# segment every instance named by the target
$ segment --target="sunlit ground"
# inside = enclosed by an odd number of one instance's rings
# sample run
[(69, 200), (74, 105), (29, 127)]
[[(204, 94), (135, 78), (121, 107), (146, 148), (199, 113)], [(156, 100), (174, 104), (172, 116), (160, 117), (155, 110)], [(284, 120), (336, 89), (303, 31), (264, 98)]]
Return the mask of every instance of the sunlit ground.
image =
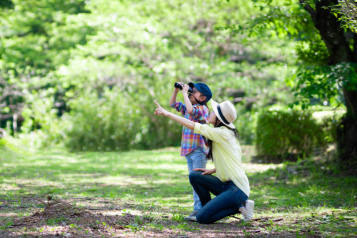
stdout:
[[(226, 219), (214, 225), (203, 225), (185, 222), (182, 218), (192, 210), (192, 191), (188, 183), (186, 162), (179, 154), (179, 148), (170, 148), (151, 151), (71, 153), (57, 152), (45, 152), (22, 155), (4, 152), (1, 156), (0, 185), (0, 229), (10, 234), (50, 235), (55, 234), (102, 234), (106, 236), (124, 234), (128, 236), (165, 236), (179, 235), (194, 236), (198, 233), (203, 236), (253, 235), (271, 235), (292, 236), (299, 234), (322, 236), (342, 236), (357, 235), (356, 189), (357, 179), (350, 177), (339, 177), (323, 174), (319, 168), (310, 167), (306, 168), (292, 165), (283, 168), (283, 164), (260, 164), (250, 163), (250, 158), (254, 153), (252, 146), (243, 146), (244, 165), (249, 176), (252, 190), (251, 197), (256, 203), (255, 220), (246, 224), (240, 220), (240, 215)], [(67, 217), (46, 217), (31, 226), (25, 225), (16, 225), (20, 218), (26, 219), (36, 212), (43, 212), (48, 202), (48, 194), (52, 200), (65, 201), (71, 206), (90, 212), (88, 223), (83, 224)], [(85, 225), (98, 220), (98, 229)], [(209, 162), (208, 167), (214, 166)]]

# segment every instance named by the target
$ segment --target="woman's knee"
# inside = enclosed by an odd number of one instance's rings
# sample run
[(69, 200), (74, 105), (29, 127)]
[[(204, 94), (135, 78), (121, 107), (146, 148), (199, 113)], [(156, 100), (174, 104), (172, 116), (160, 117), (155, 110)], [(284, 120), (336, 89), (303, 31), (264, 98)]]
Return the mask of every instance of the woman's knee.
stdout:
[(189, 179), (192, 183), (192, 181), (195, 181), (201, 176), (203, 175), (201, 173), (203, 172), (197, 171), (192, 171), (192, 173), (191, 171), (189, 175)]

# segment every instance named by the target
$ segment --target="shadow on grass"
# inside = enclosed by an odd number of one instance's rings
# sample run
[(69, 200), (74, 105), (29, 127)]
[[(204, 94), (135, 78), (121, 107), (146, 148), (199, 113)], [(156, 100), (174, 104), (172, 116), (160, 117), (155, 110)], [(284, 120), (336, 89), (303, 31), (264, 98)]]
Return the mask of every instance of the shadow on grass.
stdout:
[[(70, 154), (60, 153), (38, 154), (27, 157), (12, 159), (1, 158), (0, 179), (0, 208), (2, 212), (0, 218), (0, 229), (12, 234), (57, 235), (69, 233), (73, 235), (101, 234), (110, 236), (119, 232), (127, 232), (144, 236), (192, 236), (213, 234), (217, 236), (256, 236), (273, 235), (294, 237), (298, 234), (326, 236), (357, 234), (355, 223), (357, 216), (355, 211), (356, 199), (357, 178), (337, 175), (331, 166), (311, 161), (301, 163), (289, 164), (281, 168), (249, 174), (252, 192), (251, 197), (256, 202), (256, 219), (249, 223), (245, 223), (235, 218), (230, 218), (211, 225), (204, 225), (184, 222), (183, 217), (191, 208), (191, 188), (187, 180), (186, 162), (174, 152), (133, 151), (121, 153), (92, 153)], [(81, 208), (89, 218), (85, 224), (78, 221), (76, 215), (68, 215), (69, 219), (63, 221), (62, 216), (53, 217), (42, 215), (35, 225), (13, 225), (20, 219), (30, 219), (34, 214), (44, 212), (47, 194), (60, 199), (76, 209)], [(99, 224), (96, 228), (92, 227), (93, 222)]]
[[(138, 214), (133, 214), (126, 212), (128, 208), (139, 208), (133, 204), (119, 208), (114, 206), (113, 202), (106, 200), (98, 201), (107, 205), (99, 206), (88, 205), (84, 207), (78, 207), (67, 201), (53, 199), (45, 201), (35, 197), (21, 197), (22, 203), (25, 207), (36, 205), (42, 208), (36, 210), (30, 214), (15, 218), (5, 215), (2, 220), (4, 224), (0, 226), (3, 236), (39, 236), (43, 237), (62, 236), (94, 236), (109, 237), (126, 233), (135, 237), (139, 236), (168, 237), (175, 237), (183, 235), (189, 237), (222, 237), (243, 236), (249, 234), (267, 235), (269, 231), (264, 231), (257, 229), (260, 220), (254, 221), (250, 223), (243, 223), (238, 219), (223, 220), (214, 224), (206, 225), (184, 221), (182, 214), (168, 214), (162, 211), (152, 210), (145, 210)], [(281, 235), (291, 236), (291, 232), (285, 231), (278, 233)]]
[(271, 169), (262, 173), (256, 173), (250, 177), (250, 183), (253, 191), (251, 197), (255, 200), (258, 205), (258, 209), (264, 211), (264, 209), (274, 209), (279, 211), (290, 210), (304, 210), (308, 211), (311, 208), (323, 207), (326, 208), (355, 208), (357, 204), (356, 200), (357, 196), (357, 177), (347, 176), (342, 176), (334, 171), (336, 165), (329, 163), (321, 163), (311, 160), (307, 160), (299, 163), (289, 163), (281, 168)]

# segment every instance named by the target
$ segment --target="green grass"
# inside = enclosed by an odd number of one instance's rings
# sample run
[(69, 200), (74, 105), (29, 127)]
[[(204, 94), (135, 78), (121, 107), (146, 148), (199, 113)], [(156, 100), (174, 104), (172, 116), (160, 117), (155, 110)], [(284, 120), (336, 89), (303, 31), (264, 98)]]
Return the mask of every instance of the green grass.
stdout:
[[(84, 235), (93, 232), (107, 236), (121, 234), (142, 236), (159, 234), (163, 236), (205, 236), (213, 235), (220, 236), (230, 236), (234, 235), (249, 236), (276, 235), (281, 236), (357, 236), (357, 202), (357, 178), (339, 175), (334, 166), (310, 160), (294, 164), (276, 165), (265, 165), (249, 163), (249, 156), (245, 156), (245, 162), (251, 185), (251, 199), (255, 200), (256, 206), (255, 220), (248, 222), (241, 221), (238, 215), (211, 225), (203, 225), (185, 222), (183, 217), (192, 211), (192, 192), (188, 182), (186, 163), (184, 159), (180, 157), (178, 148), (168, 148), (160, 150), (146, 151), (72, 153), (48, 151), (29, 154), (24, 153), (18, 154), (2, 149), (0, 157), (0, 231), (10, 234), (35, 235), (62, 234)], [(27, 219), (37, 212), (43, 211), (46, 205), (48, 194), (54, 199), (60, 199), (80, 209), (90, 211), (93, 222), (86, 225), (74, 217), (68, 217), (61, 215), (49, 217), (34, 225), (16, 225), (19, 219)], [(244, 147), (245, 154), (251, 155), (251, 147)]]

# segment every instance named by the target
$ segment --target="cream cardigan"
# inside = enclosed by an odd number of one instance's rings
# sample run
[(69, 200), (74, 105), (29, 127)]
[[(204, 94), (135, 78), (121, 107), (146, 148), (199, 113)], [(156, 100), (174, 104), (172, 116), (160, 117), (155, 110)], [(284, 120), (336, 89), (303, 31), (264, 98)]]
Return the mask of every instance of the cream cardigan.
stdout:
[(241, 148), (239, 143), (234, 134), (234, 132), (223, 126), (221, 127), (213, 128), (206, 124), (195, 123), (194, 129), (194, 133), (200, 134), (211, 140), (212, 140), (212, 152), (213, 160), (216, 170), (216, 174), (219, 179), (223, 182), (231, 180), (239, 188), (249, 197), (250, 192), (250, 188), (248, 179), (243, 168), (241, 160)]

